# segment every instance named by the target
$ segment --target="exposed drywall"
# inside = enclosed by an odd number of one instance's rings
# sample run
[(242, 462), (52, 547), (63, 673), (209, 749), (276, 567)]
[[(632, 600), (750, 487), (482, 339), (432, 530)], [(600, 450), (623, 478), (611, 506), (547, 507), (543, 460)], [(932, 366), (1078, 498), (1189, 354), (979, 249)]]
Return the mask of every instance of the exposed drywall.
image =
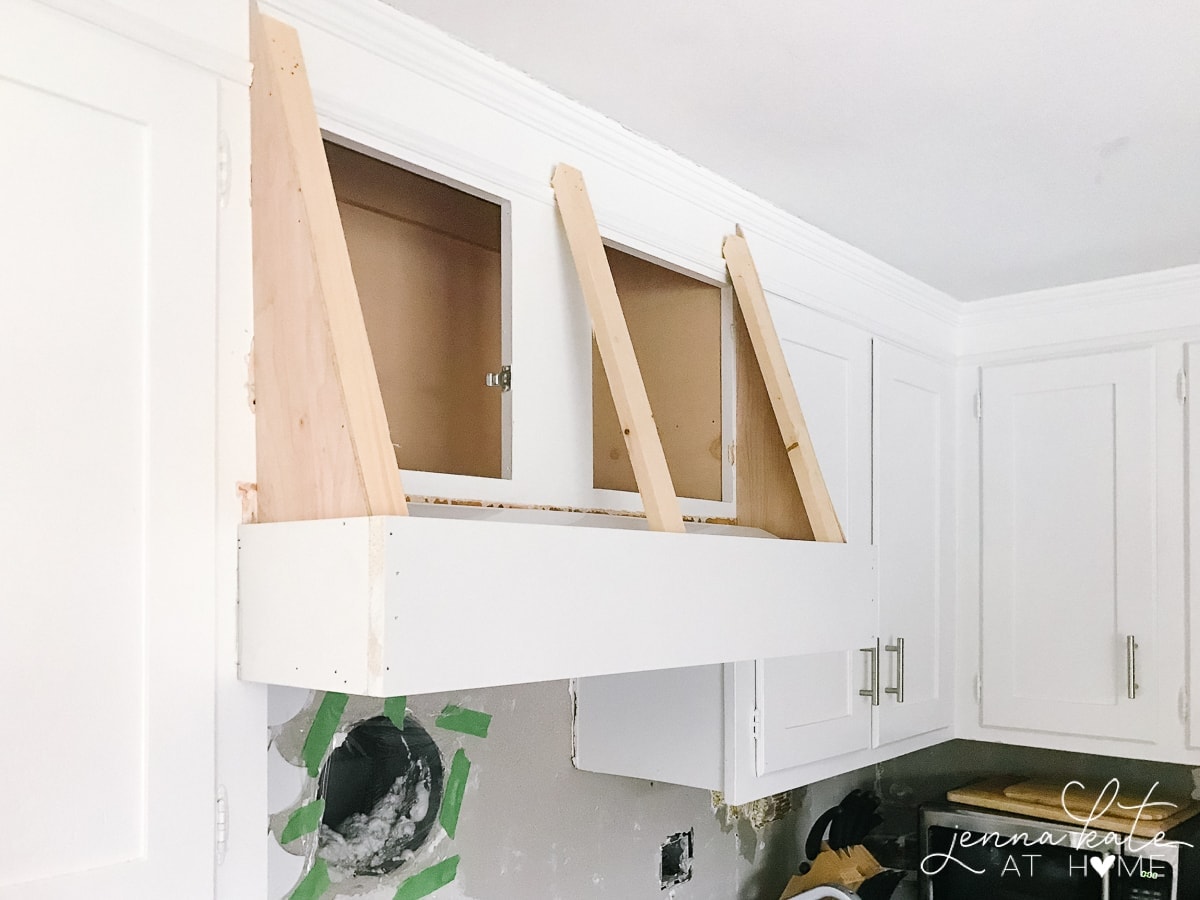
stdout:
[[(403, 878), (458, 856), (455, 878), (433, 895), (444, 900), (589, 900), (593, 898), (704, 900), (775, 900), (798, 865), (801, 842), (814, 818), (854, 787), (870, 785), (875, 771), (865, 770), (821, 783), (756, 808), (715, 807), (709, 791), (577, 771), (571, 763), (571, 697), (568, 682), (559, 681), (459, 693), (408, 697), (408, 714), (418, 719), (438, 741), (446, 767), (460, 748), (470, 757), (470, 772), (453, 839), (440, 828), (393, 878), (334, 882), (319, 897), (350, 896), (391, 900)], [(271, 688), (272, 748), (270, 752), (272, 833), (270, 897), (285, 898), (304, 874), (305, 858), (282, 850), (277, 839), (293, 811), (312, 799), (313, 788), (303, 763), (302, 740), (321, 698), (306, 691)], [(660, 888), (660, 847), (671, 835), (693, 831), (694, 862), (691, 880), (665, 890)], [(492, 714), (486, 739), (436, 727), (439, 715), (449, 704)], [(351, 697), (342, 718), (343, 728), (358, 719), (378, 714), (380, 702)], [(280, 728), (287, 721), (305, 722), (303, 730)], [(302, 840), (288, 846), (301, 853)]]
[[(451, 836), (441, 824), (401, 868), (388, 877), (351, 880), (331, 869), (330, 885), (310, 899), (350, 896), (372, 900), (391, 900), (407, 878), (424, 871), (454, 878), (432, 895), (443, 900), (589, 900), (593, 898), (705, 900), (775, 900), (802, 860), (802, 844), (814, 819), (856, 787), (875, 789), (884, 800), (885, 823), (873, 832), (870, 845), (885, 866), (900, 866), (905, 852), (916, 854), (917, 805), (983, 775), (1006, 772), (1068, 776), (1099, 784), (1115, 776), (1128, 786), (1160, 781), (1164, 791), (1187, 795), (1193, 785), (1188, 767), (974, 742), (954, 741), (812, 785), (762, 803), (730, 809), (704, 790), (577, 771), (571, 763), (571, 696), (568, 683), (559, 681), (467, 692), (407, 698), (408, 715), (421, 722), (437, 743), (447, 770), (460, 751), (469, 759), (469, 774)], [(284, 851), (278, 839), (295, 812), (316, 797), (303, 746), (322, 699), (319, 693), (271, 688), (270, 810), (271, 898), (287, 898), (311, 863), (316, 841), (292, 840)], [(670, 837), (692, 832), (692, 878), (665, 890), (660, 887), (660, 848)], [(381, 700), (351, 697), (340, 720), (343, 733), (354, 722), (389, 712)], [(492, 716), (484, 738), (478, 729), (456, 730), (447, 707), (475, 710)], [(895, 900), (915, 897), (915, 882), (909, 880), (895, 893)]]

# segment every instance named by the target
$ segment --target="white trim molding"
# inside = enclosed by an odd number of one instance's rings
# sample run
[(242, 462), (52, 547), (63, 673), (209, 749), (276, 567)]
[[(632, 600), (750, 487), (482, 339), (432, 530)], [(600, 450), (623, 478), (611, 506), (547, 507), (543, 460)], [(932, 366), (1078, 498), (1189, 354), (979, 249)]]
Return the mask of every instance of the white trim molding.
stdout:
[(1161, 338), (1165, 334), (1184, 336), (1200, 333), (1200, 263), (1181, 267), (1016, 294), (964, 304), (960, 320), (958, 354), (966, 363), (1035, 350), (1078, 348), (1083, 351), (1107, 344), (1113, 345)]

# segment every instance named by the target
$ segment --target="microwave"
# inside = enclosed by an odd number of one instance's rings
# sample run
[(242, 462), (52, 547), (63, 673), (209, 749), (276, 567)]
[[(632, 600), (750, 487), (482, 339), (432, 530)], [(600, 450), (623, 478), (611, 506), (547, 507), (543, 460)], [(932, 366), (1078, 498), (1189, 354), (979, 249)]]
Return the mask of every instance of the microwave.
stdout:
[(925, 804), (920, 811), (919, 897), (923, 900), (1200, 900), (1200, 815), (1169, 830), (1161, 840), (1136, 837), (1107, 830), (1055, 822), (952, 804)]

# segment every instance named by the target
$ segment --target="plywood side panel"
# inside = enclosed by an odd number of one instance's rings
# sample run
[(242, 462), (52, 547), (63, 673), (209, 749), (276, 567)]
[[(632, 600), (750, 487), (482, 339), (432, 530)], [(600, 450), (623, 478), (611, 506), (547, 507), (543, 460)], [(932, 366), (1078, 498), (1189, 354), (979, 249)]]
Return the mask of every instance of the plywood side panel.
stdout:
[(297, 36), (292, 28), (253, 12), (251, 29), (254, 76), (251, 91), (255, 309), (255, 382), (259, 519), (272, 521), (405, 513), (405, 502), (387, 428), (385, 414)]
[(741, 311), (734, 309), (737, 400), (737, 436), (735, 445), (737, 518), (738, 525), (760, 528), (780, 538), (803, 540), (814, 540), (813, 532), (792, 471), (763, 377), (755, 356)]
[[(682, 497), (722, 500), (722, 476), (721, 289), (612, 248), (605, 248), (607, 256), (677, 494)], [(595, 488), (634, 491), (638, 490), (598, 348), (593, 342), (593, 481)]]
[(654, 530), (682, 533), (684, 529), (681, 512), (629, 333), (581, 171), (559, 163), (552, 178), (557, 204), (592, 323), (594, 336), (606, 371), (631, 462), (649, 524)]
[(794, 387), (789, 376), (785, 358), (747, 242), (740, 234), (726, 237), (723, 251), (742, 315), (780, 433), (794, 478), (807, 513), (814, 539), (823, 541), (844, 542), (845, 538), (821, 471)]

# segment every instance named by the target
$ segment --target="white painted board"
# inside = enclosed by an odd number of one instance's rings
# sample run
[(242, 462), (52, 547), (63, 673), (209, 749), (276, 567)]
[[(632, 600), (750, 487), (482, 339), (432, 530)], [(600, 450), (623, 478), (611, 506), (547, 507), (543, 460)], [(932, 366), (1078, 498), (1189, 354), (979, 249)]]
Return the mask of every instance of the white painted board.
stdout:
[(842, 646), (870, 629), (875, 580), (873, 547), (698, 534), (682, 535), (555, 525), (409, 517), (372, 518), (247, 525), (240, 530), (241, 677), (247, 680), (385, 696), (704, 664)]

